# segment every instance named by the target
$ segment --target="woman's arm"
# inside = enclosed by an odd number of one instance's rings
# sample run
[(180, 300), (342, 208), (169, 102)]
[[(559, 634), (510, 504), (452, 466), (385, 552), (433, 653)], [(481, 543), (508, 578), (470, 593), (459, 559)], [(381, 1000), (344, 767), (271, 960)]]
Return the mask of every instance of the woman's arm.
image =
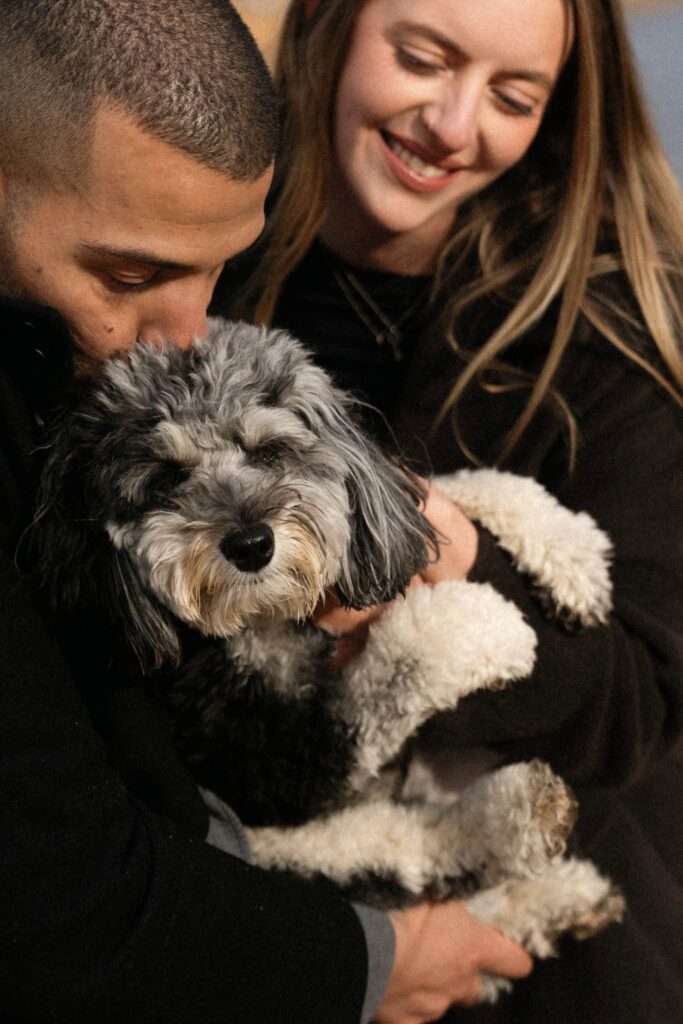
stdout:
[(445, 741), (460, 745), (497, 744), (510, 758), (545, 757), (568, 778), (620, 785), (637, 779), (677, 743), (683, 731), (683, 530), (683, 417), (672, 401), (640, 372), (624, 368), (608, 399), (585, 411), (580, 421), (580, 443), (576, 471), (559, 486), (549, 472), (544, 482), (568, 507), (588, 511), (613, 540), (614, 610), (606, 625), (573, 631), (547, 615), (530, 581), (514, 567), (510, 558), (485, 531), (481, 531), (478, 556), (468, 578), (489, 582), (521, 608), (538, 636), (537, 664), (532, 677), (498, 694), (476, 694), (463, 700), (455, 714), (443, 717), (435, 731)]
[[(442, 544), (440, 556), (413, 585), (466, 576), (474, 582), (489, 583), (520, 608), (538, 636), (536, 667), (531, 677), (498, 693), (476, 693), (462, 700), (455, 713), (442, 715), (426, 729), (430, 744), (461, 747), (494, 745), (508, 758), (544, 757), (567, 778), (620, 786), (638, 778), (676, 743), (683, 732), (683, 509), (683, 416), (666, 394), (639, 371), (629, 369), (621, 359), (620, 372), (603, 398), (582, 411), (577, 468), (567, 477), (548, 469), (541, 472), (541, 482), (570, 508), (588, 511), (613, 540), (614, 609), (605, 626), (569, 628), (547, 612), (535, 586), (485, 529), (475, 529), (455, 506), (432, 487), (426, 513), (447, 542)], [(362, 642), (367, 625), (380, 611), (350, 613), (328, 606), (323, 611), (321, 623), (347, 633), (346, 654), (352, 654)], [(614, 377), (614, 362), (607, 365)]]

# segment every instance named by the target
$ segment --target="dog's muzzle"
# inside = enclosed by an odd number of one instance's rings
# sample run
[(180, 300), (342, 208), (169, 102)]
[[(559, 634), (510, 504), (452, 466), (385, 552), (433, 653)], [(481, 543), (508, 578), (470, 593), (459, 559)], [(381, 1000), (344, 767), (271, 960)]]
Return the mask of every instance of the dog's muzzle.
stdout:
[(221, 543), (220, 549), (225, 558), (236, 566), (241, 572), (256, 572), (264, 567), (271, 561), (275, 548), (273, 531), (266, 523), (260, 523), (227, 535)]

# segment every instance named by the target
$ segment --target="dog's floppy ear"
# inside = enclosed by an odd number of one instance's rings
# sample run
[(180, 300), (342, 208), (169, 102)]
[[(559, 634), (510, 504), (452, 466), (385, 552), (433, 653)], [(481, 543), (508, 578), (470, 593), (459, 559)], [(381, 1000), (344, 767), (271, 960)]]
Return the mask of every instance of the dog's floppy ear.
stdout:
[(430, 553), (438, 552), (438, 542), (434, 530), (418, 508), (426, 497), (417, 480), (411, 474), (392, 463), (375, 444), (369, 441), (354, 427), (347, 426), (349, 451), (347, 459), (348, 473), (346, 480), (351, 515), (351, 537), (345, 566), (336, 585), (337, 595), (344, 606), (360, 608), (388, 601), (404, 593), (412, 577), (426, 566)]
[(404, 592), (411, 578), (427, 564), (429, 553), (439, 551), (436, 533), (418, 508), (425, 496), (415, 477), (395, 465), (355, 426), (353, 403), (346, 395), (331, 385), (322, 371), (309, 365), (299, 366), (296, 411), (328, 448), (338, 454), (343, 465), (350, 510), (351, 537), (345, 560), (335, 585), (339, 599), (345, 606), (360, 608), (390, 600)]
[(111, 550), (106, 565), (107, 574), (111, 582), (105, 588), (107, 596), (103, 603), (110, 620), (118, 625), (120, 635), (125, 647), (131, 649), (143, 671), (158, 669), (168, 664), (178, 665), (181, 657), (181, 646), (176, 621), (167, 609), (144, 587), (127, 553), (118, 550), (110, 543)]
[(77, 410), (63, 413), (53, 429), (39, 487), (37, 511), (25, 538), (25, 547), (30, 569), (39, 589), (55, 613), (71, 613), (80, 608), (100, 614), (125, 643), (117, 646), (132, 649), (143, 669), (158, 667), (168, 661), (177, 661), (180, 648), (175, 620), (163, 606), (144, 590), (127, 553), (117, 549), (106, 531), (106, 509), (95, 482), (103, 473), (105, 430), (103, 418), (93, 414), (93, 404), (87, 396), (79, 402)]

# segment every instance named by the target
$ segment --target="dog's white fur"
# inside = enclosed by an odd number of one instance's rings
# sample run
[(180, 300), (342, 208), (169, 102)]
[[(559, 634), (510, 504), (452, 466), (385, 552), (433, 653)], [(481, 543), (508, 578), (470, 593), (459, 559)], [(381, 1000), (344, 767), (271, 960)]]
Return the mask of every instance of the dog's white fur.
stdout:
[(551, 600), (557, 613), (578, 621), (586, 627), (605, 622), (611, 608), (611, 586), (609, 572), (611, 545), (608, 537), (586, 512), (574, 512), (563, 506), (535, 480), (493, 470), (465, 470), (439, 480), (440, 487), (470, 517), (491, 531), (500, 546), (510, 554), (517, 568), (530, 576)]
[(393, 605), (370, 629), (366, 647), (347, 669), (340, 711), (344, 718), (358, 727), (361, 739), (356, 769), (350, 781), (357, 791), (397, 756), (405, 743), (434, 712), (453, 709), (462, 697), (479, 689), (499, 688), (513, 680), (525, 678), (533, 669), (536, 635), (524, 621), (519, 609), (488, 585), (459, 580), (417, 589)]
[[(308, 875), (324, 874), (351, 890), (356, 879), (388, 878), (410, 897), (436, 892), (446, 896), (453, 882), (472, 877), (480, 890), (468, 899), (471, 910), (543, 957), (553, 952), (555, 938), (567, 930), (583, 938), (621, 916), (622, 899), (591, 863), (562, 857), (573, 820), (574, 801), (562, 781), (540, 762), (507, 766), (486, 774), (459, 792), (423, 791), (420, 802), (396, 789), (396, 761), (425, 720), (478, 690), (500, 688), (528, 677), (534, 667), (536, 636), (519, 609), (488, 585), (461, 580), (417, 589), (396, 600), (370, 628), (366, 648), (332, 679), (317, 679), (312, 644), (325, 647), (326, 639), (294, 628), (290, 620), (306, 618), (327, 586), (339, 586), (349, 603), (369, 605), (403, 590), (424, 547), (424, 524), (403, 490), (403, 477), (361, 436), (348, 418), (344, 399), (287, 335), (213, 321), (210, 342), (189, 354), (143, 348), (110, 364), (80, 420), (58, 435), (46, 474), (38, 530), (38, 558), (54, 603), (100, 597), (87, 568), (74, 584), (71, 567), (85, 562), (93, 522), (110, 538), (114, 571), (103, 577), (119, 589), (109, 607), (120, 608), (135, 650), (151, 649), (157, 665), (179, 654), (176, 617), (225, 642), (226, 660), (239, 687), (254, 679), (285, 701), (305, 700), (316, 688), (330, 686), (329, 709), (348, 737), (353, 757), (342, 795), (347, 805), (299, 826), (248, 829), (255, 862)], [(605, 621), (610, 609), (609, 541), (587, 515), (566, 510), (536, 482), (489, 469), (440, 477), (436, 483), (471, 517), (489, 529), (561, 621), (590, 627)], [(225, 540), (255, 523), (265, 524), (274, 541), (272, 557), (246, 571), (224, 551)], [(62, 513), (70, 478), (91, 497), (98, 514), (86, 508), (67, 522)], [(171, 495), (158, 495), (149, 478), (171, 462), (182, 479)], [(263, 454), (264, 446), (284, 438), (285, 449), (274, 468)], [(485, 997), (493, 998), (506, 983), (488, 978)], [(87, 564), (96, 568), (101, 543)], [(208, 797), (214, 814), (221, 801)]]
[[(482, 888), (468, 900), (471, 912), (522, 943), (535, 956), (546, 957), (556, 952), (555, 940), (566, 931), (583, 938), (621, 917), (624, 902), (614, 887), (589, 861), (562, 857), (573, 820), (573, 799), (560, 779), (541, 761), (507, 766), (486, 774), (459, 793), (439, 794), (440, 803), (400, 803), (380, 795), (297, 828), (252, 828), (247, 831), (256, 861), (266, 867), (291, 868), (303, 875), (325, 874), (343, 885), (364, 872), (394, 876), (406, 890), (419, 896), (435, 880), (475, 874)], [(455, 708), (460, 698), (476, 690), (499, 687), (530, 675), (535, 661), (536, 637), (518, 609), (488, 585), (460, 580), (417, 589), (389, 608), (371, 627), (366, 648), (347, 669), (341, 713), (359, 729), (362, 739), (351, 784), (356, 793), (372, 792), (372, 782), (432, 713)], [(588, 624), (604, 621), (611, 606), (611, 591), (607, 564), (610, 542), (587, 515), (570, 513), (533, 481), (496, 471), (463, 472), (434, 481), (449, 495), (461, 497), (463, 510), (495, 533), (502, 529), (505, 548), (565, 617)], [(486, 977), (481, 998), (492, 1001), (509, 986), (503, 979)]]

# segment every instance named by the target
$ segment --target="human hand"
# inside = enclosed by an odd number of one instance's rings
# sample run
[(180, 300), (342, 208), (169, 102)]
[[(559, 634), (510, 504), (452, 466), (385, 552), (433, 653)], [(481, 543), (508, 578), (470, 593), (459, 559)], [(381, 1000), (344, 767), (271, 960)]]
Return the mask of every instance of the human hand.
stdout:
[(478, 553), (478, 535), (475, 526), (455, 503), (429, 481), (422, 480), (427, 497), (422, 511), (435, 529), (439, 540), (439, 558), (429, 563), (420, 576), (423, 581), (432, 585), (444, 580), (462, 579), (466, 577), (473, 567)]
[(471, 915), (462, 901), (435, 904), (424, 903), (404, 911), (393, 911), (390, 915), (396, 934), (396, 953), (394, 966), (383, 1001), (374, 1019), (375, 1024), (425, 1024), (441, 1017), (452, 1004), (471, 1006), (479, 1001), (481, 972), (515, 979), (529, 975), (533, 965), (531, 958), (519, 945)]

